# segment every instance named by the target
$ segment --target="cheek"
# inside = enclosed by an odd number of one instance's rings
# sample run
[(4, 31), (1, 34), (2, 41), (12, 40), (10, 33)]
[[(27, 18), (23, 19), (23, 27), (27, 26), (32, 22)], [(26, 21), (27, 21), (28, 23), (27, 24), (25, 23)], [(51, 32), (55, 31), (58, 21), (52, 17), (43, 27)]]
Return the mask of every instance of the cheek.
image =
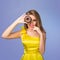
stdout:
[(36, 25), (37, 23), (38, 22), (33, 22), (27, 25), (30, 26), (32, 25), (30, 24)]

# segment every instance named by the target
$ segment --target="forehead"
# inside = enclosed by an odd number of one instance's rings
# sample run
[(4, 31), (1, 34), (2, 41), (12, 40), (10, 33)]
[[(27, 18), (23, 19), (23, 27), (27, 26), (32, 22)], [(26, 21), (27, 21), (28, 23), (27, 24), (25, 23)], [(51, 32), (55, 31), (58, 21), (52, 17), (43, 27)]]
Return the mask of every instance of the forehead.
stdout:
[(33, 19), (36, 19), (36, 17), (32, 15), (28, 15)]

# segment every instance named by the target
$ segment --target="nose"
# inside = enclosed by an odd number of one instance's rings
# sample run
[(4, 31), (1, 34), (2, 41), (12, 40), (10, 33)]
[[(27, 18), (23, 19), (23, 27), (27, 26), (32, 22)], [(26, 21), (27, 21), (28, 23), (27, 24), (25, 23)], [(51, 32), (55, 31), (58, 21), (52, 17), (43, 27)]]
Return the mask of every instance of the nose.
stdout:
[(34, 22), (31, 22), (31, 25), (34, 26), (35, 25)]

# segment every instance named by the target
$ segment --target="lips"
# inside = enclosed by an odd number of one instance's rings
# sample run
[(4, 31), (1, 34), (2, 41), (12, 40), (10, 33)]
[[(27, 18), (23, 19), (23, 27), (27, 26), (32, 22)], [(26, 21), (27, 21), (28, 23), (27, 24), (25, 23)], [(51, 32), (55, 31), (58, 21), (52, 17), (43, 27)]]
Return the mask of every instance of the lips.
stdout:
[(34, 25), (34, 24), (30, 24), (30, 25), (33, 29)]

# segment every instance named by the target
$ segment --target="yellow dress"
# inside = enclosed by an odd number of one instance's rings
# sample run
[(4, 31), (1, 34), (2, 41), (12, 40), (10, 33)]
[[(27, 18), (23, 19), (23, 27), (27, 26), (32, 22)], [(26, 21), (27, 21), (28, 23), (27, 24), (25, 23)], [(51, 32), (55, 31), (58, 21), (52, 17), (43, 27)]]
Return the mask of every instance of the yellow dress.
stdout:
[(21, 58), (20, 60), (44, 60), (42, 54), (41, 56), (39, 49), (38, 51), (39, 46), (40, 38), (36, 37), (33, 37), (27, 34), (25, 28), (23, 27), (20, 33), (21, 33), (21, 37), (22, 43), (24, 47), (24, 53)]

